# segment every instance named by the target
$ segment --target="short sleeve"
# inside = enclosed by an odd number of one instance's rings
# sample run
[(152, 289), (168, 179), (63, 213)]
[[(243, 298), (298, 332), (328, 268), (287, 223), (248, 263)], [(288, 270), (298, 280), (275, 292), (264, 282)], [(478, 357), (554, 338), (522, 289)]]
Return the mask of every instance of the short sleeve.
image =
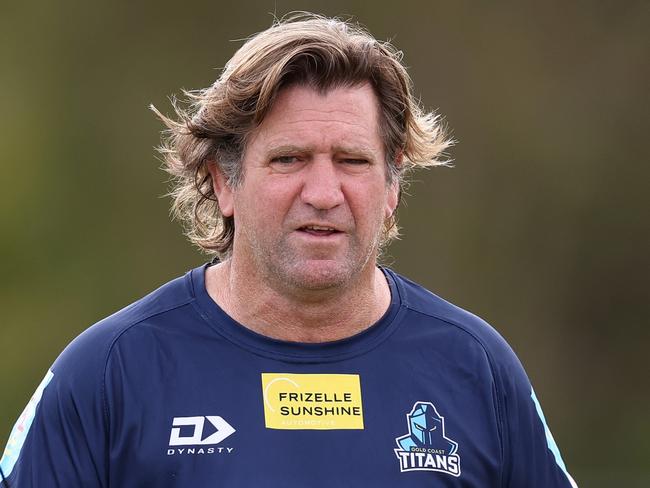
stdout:
[(509, 488), (519, 488), (525, 486), (529, 488), (577, 488), (577, 485), (567, 470), (556, 443), (548, 427), (539, 402), (524, 369), (512, 350), (508, 346), (500, 368), (501, 380), (501, 404), (503, 408), (503, 423), (505, 431), (506, 447), (505, 485)]
[(107, 486), (107, 413), (104, 407), (103, 394), (103, 383), (106, 343), (103, 331), (96, 326), (89, 329), (71, 343), (57, 359), (40, 384), (13, 428), (0, 465), (10, 487), (30, 488), (40, 487), (91, 488)]

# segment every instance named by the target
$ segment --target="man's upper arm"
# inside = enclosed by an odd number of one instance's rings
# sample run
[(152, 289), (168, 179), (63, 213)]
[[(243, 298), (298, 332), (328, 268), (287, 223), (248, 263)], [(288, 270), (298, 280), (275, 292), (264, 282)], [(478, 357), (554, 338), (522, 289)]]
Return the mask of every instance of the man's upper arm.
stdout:
[(81, 486), (90, 488), (107, 486), (107, 464), (108, 454), (107, 417), (103, 389), (104, 366), (107, 350), (110, 344), (102, 327), (96, 326), (85, 332), (71, 343), (58, 358), (45, 376), (12, 430), (0, 465), (10, 487), (30, 488), (35, 487), (70, 487)]
[(521, 364), (509, 347), (505, 346), (497, 372), (501, 376), (500, 385), (501, 390), (500, 399), (503, 411), (503, 426), (505, 430), (506, 446), (505, 486), (513, 488), (525, 487), (554, 488), (577, 488), (576, 484), (568, 472), (545, 419), (540, 405), (529, 380)]

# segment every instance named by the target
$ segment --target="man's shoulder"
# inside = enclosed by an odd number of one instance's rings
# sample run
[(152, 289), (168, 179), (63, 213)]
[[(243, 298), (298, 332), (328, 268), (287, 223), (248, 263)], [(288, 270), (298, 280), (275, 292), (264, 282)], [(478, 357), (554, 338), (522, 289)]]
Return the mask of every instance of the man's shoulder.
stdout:
[(153, 317), (161, 315), (188, 304), (195, 298), (189, 278), (191, 271), (183, 276), (178, 277), (164, 284), (148, 294), (93, 325), (89, 330), (96, 329), (105, 330), (112, 335), (119, 335), (127, 329)]
[(92, 327), (102, 327), (120, 330), (133, 326), (155, 316), (161, 315), (183, 306), (194, 300), (195, 295), (192, 286), (190, 275), (193, 271), (190, 271), (184, 275), (176, 278), (162, 285), (148, 294), (100, 321)]
[(429, 327), (433, 331), (442, 328), (448, 329), (453, 336), (463, 338), (470, 343), (477, 345), (490, 357), (514, 356), (512, 350), (506, 341), (496, 329), (480, 317), (444, 299), (417, 283), (401, 275), (394, 273), (403, 306), (420, 317), (419, 324), (423, 327)]
[(68, 365), (77, 365), (83, 363), (100, 367), (105, 363), (114, 344), (128, 331), (146, 322), (153, 320), (160, 324), (166, 322), (165, 315), (190, 303), (194, 299), (194, 295), (189, 275), (191, 271), (185, 275), (172, 280), (161, 286), (145, 296), (89, 327), (80, 334), (67, 346), (53, 365), (54, 369), (67, 369)]

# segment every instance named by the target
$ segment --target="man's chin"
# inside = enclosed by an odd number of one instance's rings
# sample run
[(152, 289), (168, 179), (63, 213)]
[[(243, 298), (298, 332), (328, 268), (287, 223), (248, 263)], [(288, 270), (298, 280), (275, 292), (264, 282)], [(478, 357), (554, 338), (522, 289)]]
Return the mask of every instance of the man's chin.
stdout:
[(295, 288), (307, 291), (322, 291), (334, 289), (347, 285), (355, 274), (354, 270), (350, 269), (349, 265), (336, 260), (320, 259), (313, 259), (298, 263), (294, 263), (290, 272), (289, 280)]

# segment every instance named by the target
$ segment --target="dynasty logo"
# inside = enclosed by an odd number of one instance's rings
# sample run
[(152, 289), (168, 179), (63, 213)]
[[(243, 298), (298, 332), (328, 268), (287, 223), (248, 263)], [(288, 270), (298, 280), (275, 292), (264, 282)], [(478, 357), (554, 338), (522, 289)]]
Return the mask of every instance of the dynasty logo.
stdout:
[(439, 414), (433, 404), (429, 402), (416, 402), (407, 417), (409, 433), (395, 439), (398, 446), (394, 451), (400, 463), (400, 472), (415, 471), (435, 471), (449, 474), (456, 477), (460, 476), (460, 458), (457, 453), (459, 444), (445, 436), (444, 418)]
[(168, 456), (179, 454), (199, 455), (221, 453), (231, 454), (235, 448), (222, 446), (214, 447), (237, 431), (220, 416), (194, 416), (192, 417), (173, 417), (172, 426), (167, 453)]

